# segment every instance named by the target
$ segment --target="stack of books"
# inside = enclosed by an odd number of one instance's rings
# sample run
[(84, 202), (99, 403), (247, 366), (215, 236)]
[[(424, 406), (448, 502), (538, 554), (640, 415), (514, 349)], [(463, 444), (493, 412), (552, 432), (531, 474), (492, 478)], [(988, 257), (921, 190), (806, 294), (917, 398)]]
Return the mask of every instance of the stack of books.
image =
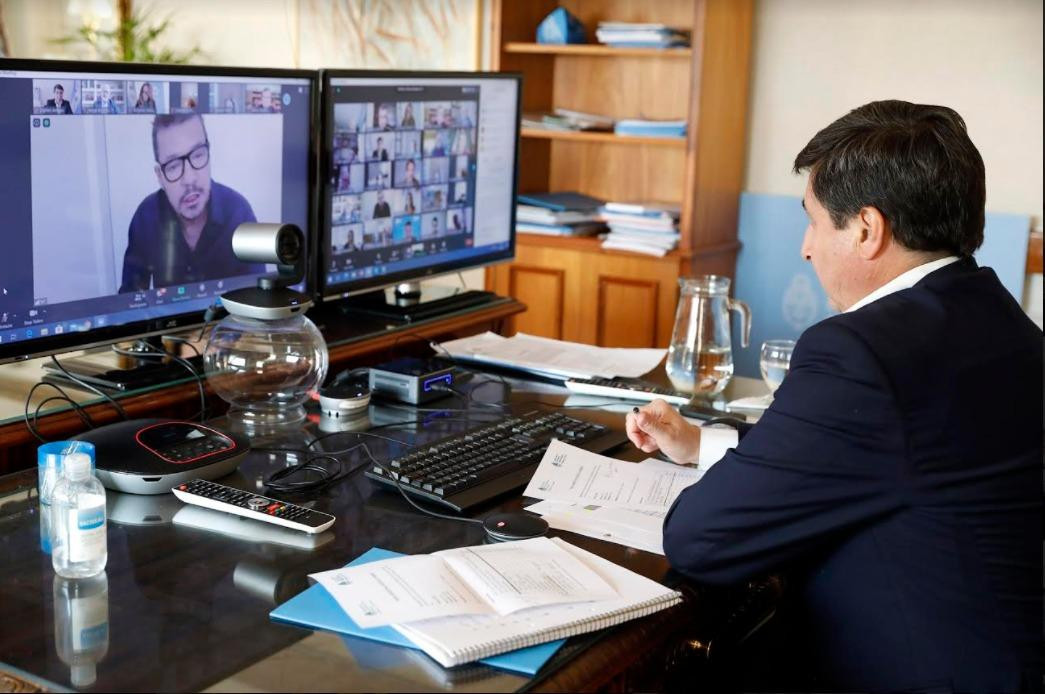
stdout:
[(653, 120), (628, 119), (617, 121), (613, 130), (617, 135), (632, 136), (676, 138), (685, 138), (687, 130), (687, 124), (685, 120)]
[(603, 248), (636, 252), (661, 257), (678, 246), (679, 236), (678, 226), (679, 212), (678, 206), (655, 203), (635, 203), (609, 202), (602, 207), (602, 218), (609, 227), (609, 233), (604, 236), (602, 246)]
[(517, 196), (516, 219), (516, 232), (560, 236), (584, 236), (596, 234), (605, 228), (601, 220), (600, 206), (604, 204), (602, 200), (574, 192), (562, 192), (558, 193), (540, 193), (521, 195)]
[(587, 113), (560, 108), (556, 108), (553, 112), (524, 113), (522, 119), (523, 128), (537, 129), (583, 131), (613, 131), (615, 124), (614, 119), (600, 114)]
[(596, 32), (597, 40), (601, 43), (615, 47), (628, 48), (632, 47), (651, 48), (661, 48), (684, 47), (690, 45), (690, 33), (684, 30), (654, 23), (600, 22)]

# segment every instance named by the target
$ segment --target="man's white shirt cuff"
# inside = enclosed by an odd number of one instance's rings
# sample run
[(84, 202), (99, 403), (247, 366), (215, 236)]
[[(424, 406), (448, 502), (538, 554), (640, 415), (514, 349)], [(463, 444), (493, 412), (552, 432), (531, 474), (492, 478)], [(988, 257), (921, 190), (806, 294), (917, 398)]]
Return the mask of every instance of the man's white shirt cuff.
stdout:
[(697, 464), (698, 468), (706, 470), (721, 459), (729, 449), (735, 448), (739, 440), (739, 431), (730, 427), (712, 426), (708, 427), (701, 427), (701, 436)]

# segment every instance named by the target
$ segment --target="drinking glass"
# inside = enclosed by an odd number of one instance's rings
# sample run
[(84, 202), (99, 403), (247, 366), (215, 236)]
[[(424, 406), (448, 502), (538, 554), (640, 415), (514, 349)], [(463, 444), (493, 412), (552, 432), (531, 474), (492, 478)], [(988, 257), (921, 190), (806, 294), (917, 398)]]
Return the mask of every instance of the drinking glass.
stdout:
[(762, 345), (760, 355), (760, 368), (762, 377), (771, 392), (766, 397), (767, 403), (771, 401), (774, 393), (784, 379), (788, 371), (791, 357), (795, 344), (794, 340), (767, 340)]

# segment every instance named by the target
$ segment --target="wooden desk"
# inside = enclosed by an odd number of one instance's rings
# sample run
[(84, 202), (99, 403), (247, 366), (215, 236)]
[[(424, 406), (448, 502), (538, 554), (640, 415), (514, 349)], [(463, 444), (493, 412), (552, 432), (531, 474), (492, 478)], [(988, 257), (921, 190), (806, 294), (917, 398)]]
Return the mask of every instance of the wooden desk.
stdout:
[[(444, 317), (405, 325), (342, 315), (330, 310), (318, 313), (314, 319), (328, 341), (331, 373), (355, 364), (376, 362), (422, 347), (428, 352), (425, 341), (433, 338), (443, 340), (475, 334), (487, 330), (499, 332), (505, 319), (525, 310), (525, 304), (506, 298), (487, 305), (454, 313)], [(37, 441), (26, 428), (23, 419), (26, 393), (42, 377), (44, 358), (0, 367), (0, 475), (35, 466)], [(131, 417), (191, 417), (198, 409), (198, 391), (195, 379), (187, 378), (172, 385), (118, 395), (121, 404)], [(58, 440), (75, 435), (83, 430), (83, 423), (70, 407), (53, 408), (41, 417), (39, 430), (47, 439)], [(67, 392), (84, 404), (93, 420), (100, 425), (117, 421), (118, 415), (112, 407), (94, 395), (71, 388)], [(212, 413), (221, 414), (228, 407), (208, 389), (208, 400)], [(46, 388), (31, 402), (30, 413), (43, 398), (55, 394)]]
[[(278, 624), (268, 620), (269, 611), (307, 586), (307, 573), (339, 566), (375, 546), (406, 553), (424, 553), (482, 542), (484, 532), (475, 525), (421, 516), (395, 493), (379, 490), (359, 474), (312, 498), (316, 509), (336, 515), (337, 523), (307, 547), (233, 537), (178, 521), (182, 505), (170, 495), (146, 497), (109, 492), (107, 653), (97, 662), (94, 690), (254, 691), (418, 691), (441, 690), (480, 691), (575, 691), (620, 686), (621, 677), (659, 652), (679, 627), (692, 619), (689, 611), (679, 607), (602, 633), (573, 638), (535, 680), (477, 665), (446, 671), (418, 652)], [(73, 607), (55, 602), (55, 579), (49, 556), (42, 552), (35, 469), (0, 477), (0, 626), (0, 668), (24, 672), (60, 687), (70, 686), (70, 669), (56, 650), (56, 616)], [(270, 437), (253, 439), (254, 448), (237, 472), (222, 482), (244, 489), (261, 489), (262, 480), (292, 462), (319, 436), (315, 423), (308, 423)], [(552, 531), (572, 542), (655, 580), (663, 580), (669, 567), (663, 557), (584, 537)], [(473, 425), (456, 418), (434, 417), (424, 423), (382, 430), (382, 434), (410, 444), (440, 438)], [(564, 390), (513, 382), (512, 406), (525, 411), (564, 401)], [(369, 416), (372, 423), (413, 420), (414, 415), (400, 408), (371, 406)], [(359, 439), (347, 432), (316, 442), (314, 451), (344, 451)], [(401, 455), (407, 445), (367, 438), (369, 450), (380, 459)], [(621, 412), (583, 410), (582, 417), (620, 428)], [(476, 510), (475, 517), (523, 506), (518, 495)], [(359, 450), (341, 456), (346, 465), (362, 466), (368, 463)], [(622, 457), (645, 457), (631, 448), (621, 450)], [(467, 402), (444, 401), (441, 406), (463, 408)]]

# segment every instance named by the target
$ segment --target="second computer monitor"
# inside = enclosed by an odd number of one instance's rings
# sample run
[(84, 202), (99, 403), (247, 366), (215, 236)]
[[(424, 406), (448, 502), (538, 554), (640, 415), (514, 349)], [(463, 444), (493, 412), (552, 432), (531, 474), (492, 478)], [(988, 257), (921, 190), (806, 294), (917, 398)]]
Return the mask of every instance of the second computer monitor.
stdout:
[(518, 151), (520, 79), (517, 75), (497, 73), (388, 73), (333, 71), (324, 73), (323, 108), (324, 193), (322, 199), (320, 291), (329, 298), (511, 258), (514, 253), (514, 204)]

